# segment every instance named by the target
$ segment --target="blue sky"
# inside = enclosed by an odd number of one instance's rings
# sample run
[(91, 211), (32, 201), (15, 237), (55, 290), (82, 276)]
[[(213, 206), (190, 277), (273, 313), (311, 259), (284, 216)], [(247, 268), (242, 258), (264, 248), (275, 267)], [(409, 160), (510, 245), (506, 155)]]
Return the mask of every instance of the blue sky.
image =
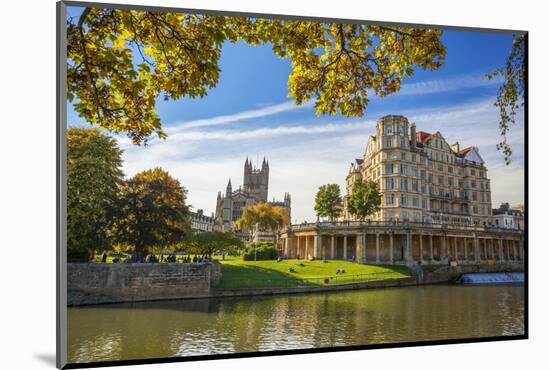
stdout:
[[(311, 106), (296, 107), (288, 97), (287, 79), (291, 70), (290, 61), (277, 58), (268, 46), (253, 47), (242, 43), (224, 45), (220, 63), (221, 73), (218, 85), (203, 99), (183, 99), (176, 101), (158, 101), (157, 110), (169, 137), (166, 141), (153, 140), (148, 147), (134, 147), (123, 136), (118, 139), (124, 151), (124, 171), (127, 176), (154, 166), (162, 166), (181, 181), (188, 189), (189, 202), (195, 209), (202, 208), (208, 213), (214, 211), (217, 192), (224, 191), (230, 177), (235, 188), (242, 183), (243, 164), (246, 157), (261, 161), (264, 156), (270, 161), (270, 180), (269, 197), (282, 199), (284, 192), (290, 192), (292, 199), (292, 221), (314, 220), (313, 202), (316, 189), (324, 183), (338, 183), (344, 190), (345, 178), (351, 161), (362, 156), (369, 135), (373, 134), (376, 119), (386, 114), (402, 114), (417, 124), (417, 129), (429, 132), (440, 131), (449, 143), (460, 142), (462, 147), (477, 145), (487, 165), (492, 183), (493, 208), (506, 201), (514, 204), (523, 203), (523, 115), (519, 117), (508, 138), (514, 151), (512, 165), (505, 166), (503, 155), (494, 148), (499, 139), (498, 130), (498, 112), (493, 105), (500, 81), (487, 81), (482, 77), (504, 63), (511, 46), (512, 35), (473, 32), (445, 31), (442, 40), (448, 49), (445, 65), (437, 71), (417, 70), (413, 76), (405, 80), (400, 92), (384, 98), (372, 97), (364, 117), (317, 116)], [(69, 104), (68, 124), (86, 125)]]

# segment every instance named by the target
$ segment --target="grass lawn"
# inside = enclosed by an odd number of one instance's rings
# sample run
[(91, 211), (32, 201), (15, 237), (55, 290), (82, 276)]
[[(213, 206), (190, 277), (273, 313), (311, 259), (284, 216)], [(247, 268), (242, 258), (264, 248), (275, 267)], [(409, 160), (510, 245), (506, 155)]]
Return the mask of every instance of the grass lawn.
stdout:
[[(403, 266), (388, 266), (368, 265), (338, 260), (330, 260), (326, 262), (319, 260), (312, 261), (306, 260), (262, 261), (244, 261), (240, 258), (226, 257), (225, 261), (218, 258), (222, 264), (222, 280), (218, 288), (291, 287), (302, 286), (329, 285), (409, 277), (409, 270)], [(342, 269), (346, 272), (342, 274), (336, 274), (337, 269)], [(290, 267), (295, 272), (289, 272)]]

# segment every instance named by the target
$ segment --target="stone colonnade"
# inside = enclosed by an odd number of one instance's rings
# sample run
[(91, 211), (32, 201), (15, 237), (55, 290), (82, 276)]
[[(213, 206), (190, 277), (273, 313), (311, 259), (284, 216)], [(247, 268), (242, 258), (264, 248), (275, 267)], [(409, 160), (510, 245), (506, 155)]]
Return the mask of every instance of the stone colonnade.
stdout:
[(504, 233), (479, 231), (474, 232), (467, 230), (435, 230), (419, 228), (413, 228), (406, 230), (399, 228), (372, 229), (366, 226), (360, 228), (343, 226), (324, 229), (313, 226), (309, 228), (302, 228), (281, 233), (278, 242), (281, 255), (286, 258), (295, 259), (335, 259), (352, 260), (363, 263), (386, 264), (447, 264), (452, 261), (462, 264), (495, 263), (524, 261), (524, 249), (523, 232), (505, 232)]

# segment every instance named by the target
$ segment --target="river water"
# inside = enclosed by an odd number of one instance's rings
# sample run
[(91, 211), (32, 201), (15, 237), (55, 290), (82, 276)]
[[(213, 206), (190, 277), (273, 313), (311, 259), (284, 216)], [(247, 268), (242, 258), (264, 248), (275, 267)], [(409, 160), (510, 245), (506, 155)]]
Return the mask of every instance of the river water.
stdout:
[(432, 340), (517, 335), (524, 334), (524, 288), (520, 286), (465, 286), (435, 285), (430, 286), (279, 296), (191, 300), (109, 305), (74, 308), (68, 308), (68, 359), (69, 363), (169, 357), (257, 351), (263, 351)]

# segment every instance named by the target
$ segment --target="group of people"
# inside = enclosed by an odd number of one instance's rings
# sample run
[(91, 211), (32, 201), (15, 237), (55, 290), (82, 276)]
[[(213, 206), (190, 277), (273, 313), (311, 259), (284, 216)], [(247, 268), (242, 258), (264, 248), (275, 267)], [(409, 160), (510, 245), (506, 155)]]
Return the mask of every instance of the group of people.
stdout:
[[(207, 263), (212, 261), (212, 256), (206, 255), (182, 256), (178, 257), (175, 253), (168, 255), (160, 255), (160, 257), (154, 254), (147, 255), (146, 257), (136, 254), (134, 254), (127, 256), (123, 259), (117, 256), (112, 259), (112, 263), (180, 263)], [(107, 253), (103, 252), (101, 259), (101, 263), (107, 263)]]

